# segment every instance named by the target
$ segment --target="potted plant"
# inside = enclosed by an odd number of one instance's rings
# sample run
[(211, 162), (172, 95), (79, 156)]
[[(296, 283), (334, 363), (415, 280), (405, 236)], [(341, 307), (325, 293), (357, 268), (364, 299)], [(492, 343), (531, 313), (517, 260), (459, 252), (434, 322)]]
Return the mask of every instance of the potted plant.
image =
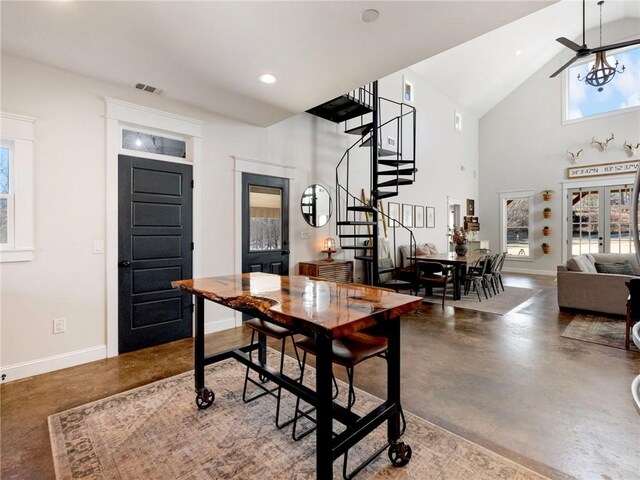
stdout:
[(550, 218), (551, 216), (552, 211), (550, 207), (545, 207), (543, 211), (543, 214), (544, 218)]
[(552, 199), (553, 194), (553, 190), (544, 190), (542, 191), (543, 199), (544, 201), (548, 201)]
[(551, 234), (551, 230), (549, 226), (544, 226), (542, 231), (544, 236), (549, 236)]
[(542, 245), (542, 249), (544, 254), (548, 254), (551, 252), (551, 248), (549, 244), (547, 243), (543, 243)]

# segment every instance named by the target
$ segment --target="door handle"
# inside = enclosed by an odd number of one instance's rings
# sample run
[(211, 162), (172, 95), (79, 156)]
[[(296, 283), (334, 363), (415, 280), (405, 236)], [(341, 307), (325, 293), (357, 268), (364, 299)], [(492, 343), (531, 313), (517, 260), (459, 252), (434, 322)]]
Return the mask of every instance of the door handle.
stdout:
[(126, 260), (124, 261), (119, 262), (119, 267), (130, 267), (131, 263), (131, 262)]
[(282, 253), (282, 255), (289, 255), (290, 253), (290, 251), (288, 250), (283, 250)]

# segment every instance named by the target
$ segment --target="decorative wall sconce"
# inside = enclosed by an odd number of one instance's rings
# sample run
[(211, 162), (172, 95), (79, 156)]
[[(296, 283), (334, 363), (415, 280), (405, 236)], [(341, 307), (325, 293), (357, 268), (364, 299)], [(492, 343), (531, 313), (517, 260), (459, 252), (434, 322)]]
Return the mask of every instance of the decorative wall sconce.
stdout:
[(615, 139), (614, 135), (615, 134), (611, 133), (610, 137), (603, 141), (599, 141), (594, 138), (596, 137), (592, 137), (592, 140), (591, 145), (595, 145), (596, 146), (602, 151), (606, 150), (611, 142)]
[(640, 142), (634, 144), (628, 143), (626, 140), (623, 145), (623, 149), (631, 156), (635, 155), (636, 150), (640, 148)]
[(583, 153), (583, 149), (581, 148), (576, 152), (567, 151), (567, 155), (571, 160), (572, 164), (577, 164), (580, 158)]

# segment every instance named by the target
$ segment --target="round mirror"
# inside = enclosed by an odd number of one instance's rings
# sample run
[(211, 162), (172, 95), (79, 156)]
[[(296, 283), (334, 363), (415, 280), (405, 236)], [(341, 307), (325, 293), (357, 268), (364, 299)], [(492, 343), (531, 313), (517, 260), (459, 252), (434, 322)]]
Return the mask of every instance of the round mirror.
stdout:
[(329, 193), (324, 186), (314, 184), (307, 187), (304, 192), (301, 199), (301, 211), (304, 218), (308, 224), (314, 227), (322, 227), (328, 223), (332, 213), (332, 202)]

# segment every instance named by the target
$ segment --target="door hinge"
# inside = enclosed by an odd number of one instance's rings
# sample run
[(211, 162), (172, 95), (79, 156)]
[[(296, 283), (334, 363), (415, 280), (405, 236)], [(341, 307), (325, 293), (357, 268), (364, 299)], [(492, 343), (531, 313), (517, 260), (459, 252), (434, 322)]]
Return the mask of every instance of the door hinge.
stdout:
[(191, 188), (194, 188), (194, 180), (191, 180)]
[(194, 248), (194, 242), (191, 242), (191, 249), (193, 252)]

